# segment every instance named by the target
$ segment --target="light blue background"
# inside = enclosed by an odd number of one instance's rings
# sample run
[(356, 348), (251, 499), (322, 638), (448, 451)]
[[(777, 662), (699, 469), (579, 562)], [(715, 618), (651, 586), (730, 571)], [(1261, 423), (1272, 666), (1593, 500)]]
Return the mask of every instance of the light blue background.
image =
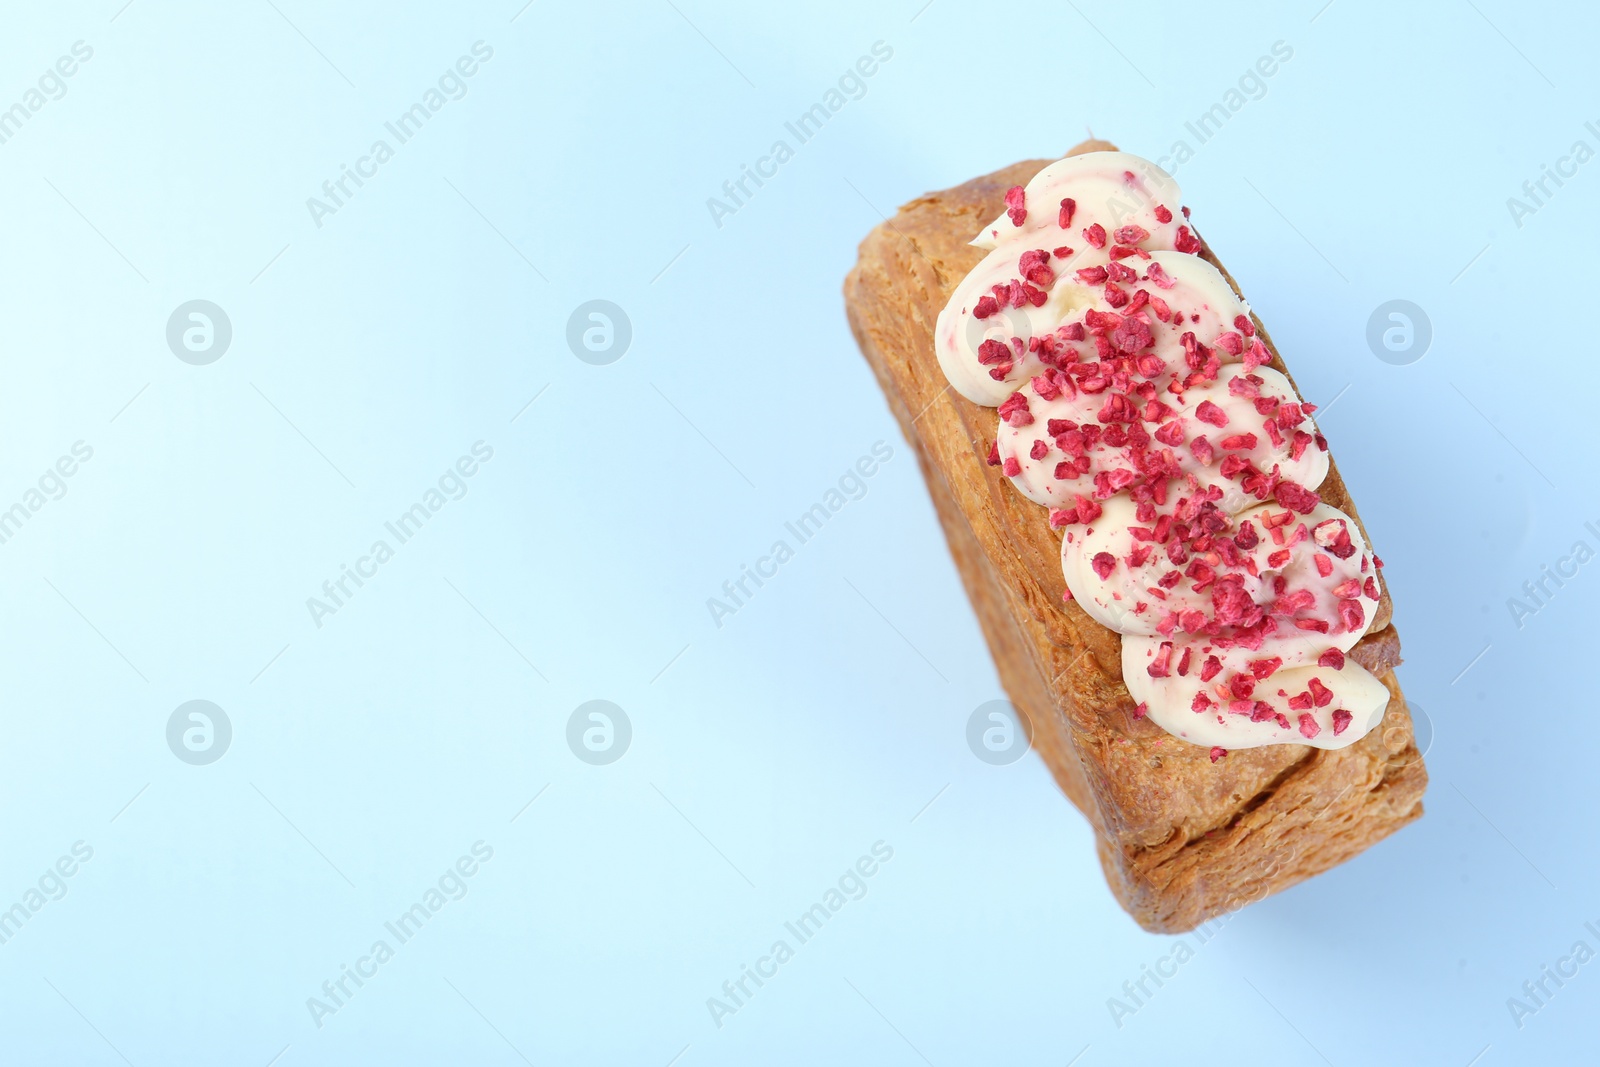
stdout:
[[(0, 108), (82, 39), (94, 56), (0, 151), (0, 507), (10, 506), (80, 439), (95, 455), (0, 551), (5, 742), (0, 751), (0, 908), (81, 839), (95, 855), (0, 951), (0, 1059), (83, 1064), (714, 1064), (1531, 1063), (1591, 1055), (1600, 963), (1585, 968), (1519, 1030), (1505, 1003), (1597, 921), (1592, 664), (1600, 565), (1589, 565), (1519, 629), (1505, 603), (1600, 520), (1592, 427), (1597, 161), (1517, 227), (1505, 203), (1600, 120), (1590, 7), (1507, 3), (1195, 5), (810, 4), (793, 10), (710, 2), (413, 4), (100, 2), (8, 6), (0, 26)], [(1408, 656), (1402, 679), (1434, 727), (1426, 818), (1346, 865), (1237, 915), (1119, 1029), (1106, 1002), (1176, 943), (1140, 932), (1107, 892), (1088, 830), (1036, 758), (992, 768), (966, 748), (966, 717), (1001, 692), (910, 455), (847, 331), (838, 289), (861, 237), (901, 202), (1016, 160), (1061, 153), (1089, 130), (1153, 158), (1184, 138), (1197, 153), (1177, 170), (1196, 220), (1269, 325), (1319, 415), (1386, 563)], [(315, 1026), (305, 1003), (479, 839), (495, 856), (342, 1010)], [(894, 859), (737, 1014), (714, 1026), (705, 1003), (880, 839)], [(494, 457), (337, 615), (313, 625), (305, 602), (481, 439)], [(494, 58), (336, 214), (314, 225), (305, 202), (481, 39)], [(743, 609), (716, 628), (705, 604), (881, 439), (895, 456)], [(715, 226), (706, 205), (879, 40), (894, 56), (738, 213)], [(164, 341), (168, 315), (192, 298), (216, 301), (232, 320), (232, 347), (209, 367), (179, 362)], [(225, 708), (235, 736), (219, 763), (190, 767), (166, 747), (167, 716), (197, 697)], [(1434, 340), (1421, 362), (1393, 367), (1367, 349), (1368, 314), (1393, 297), (1425, 308)], [(599, 297), (626, 309), (634, 340), (619, 363), (581, 363), (564, 339), (573, 308)], [(566, 746), (568, 715), (595, 697), (625, 708), (634, 740), (616, 764), (585, 765)], [(1204, 146), (1184, 129), (1280, 39), (1294, 55)]]

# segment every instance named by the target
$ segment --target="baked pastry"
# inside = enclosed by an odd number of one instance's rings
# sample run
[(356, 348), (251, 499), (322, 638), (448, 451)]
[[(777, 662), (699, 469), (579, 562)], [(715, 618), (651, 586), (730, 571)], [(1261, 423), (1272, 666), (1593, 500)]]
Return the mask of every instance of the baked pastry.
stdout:
[(1176, 185), (1159, 167), (1091, 140), (1056, 162), (1027, 161), (910, 203), (866, 238), (844, 288), (851, 327), (914, 451), (1006, 689), (1062, 790), (1093, 824), (1107, 881), (1123, 906), (1146, 930), (1176, 933), (1331, 868), (1421, 815), (1426, 777), (1394, 670), (1401, 658), (1378, 560), (1320, 433), (1272, 342), (1215, 256), (1190, 225)]

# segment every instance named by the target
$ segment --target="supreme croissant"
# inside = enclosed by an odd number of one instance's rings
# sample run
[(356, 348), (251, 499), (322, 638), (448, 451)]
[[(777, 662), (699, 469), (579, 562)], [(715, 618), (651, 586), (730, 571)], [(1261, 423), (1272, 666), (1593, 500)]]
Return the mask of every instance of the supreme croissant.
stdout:
[(1264, 330), (1192, 225), (1175, 181), (1150, 162), (1091, 141), (1053, 164), (1028, 163), (913, 202), (866, 240), (845, 288), (851, 324), (927, 474), (930, 490), (1009, 694), (1031, 723), (1034, 742), (1068, 795), (1095, 825), (1113, 891), (1146, 928), (1175, 932), (1328, 868), (1419, 816), (1426, 778), (1393, 670), (1400, 657), (1380, 568), (1319, 431)]

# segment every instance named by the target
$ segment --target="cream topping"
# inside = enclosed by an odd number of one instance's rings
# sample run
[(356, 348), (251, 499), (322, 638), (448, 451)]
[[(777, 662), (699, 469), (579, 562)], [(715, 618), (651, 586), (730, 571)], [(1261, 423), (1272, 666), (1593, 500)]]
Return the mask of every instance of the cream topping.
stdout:
[(1226, 749), (1289, 742), (1336, 749), (1357, 741), (1381, 719), (1389, 697), (1383, 684), (1344, 655), (1371, 627), (1380, 594), (1377, 562), (1351, 519), (1316, 495), (1329, 469), (1325, 442), (1286, 376), (1274, 370), (1245, 303), (1200, 251), (1175, 182), (1151, 163), (1125, 153), (1091, 153), (1058, 161), (1006, 195), (1007, 211), (972, 242), (989, 253), (958, 286), (935, 324), (935, 350), (950, 384), (969, 400), (999, 408), (1000, 423), (990, 459), (1063, 530), (1062, 564), (1069, 595), (1097, 620), (1123, 635), (1124, 677), (1139, 714), (1221, 758)]

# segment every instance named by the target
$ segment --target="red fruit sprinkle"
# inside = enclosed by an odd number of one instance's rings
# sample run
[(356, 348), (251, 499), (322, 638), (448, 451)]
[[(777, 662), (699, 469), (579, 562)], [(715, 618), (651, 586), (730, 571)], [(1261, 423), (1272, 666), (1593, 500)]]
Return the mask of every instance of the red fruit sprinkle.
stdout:
[(1111, 332), (1110, 339), (1115, 348), (1125, 353), (1134, 353), (1154, 344), (1154, 337), (1149, 325), (1142, 318), (1130, 317), (1125, 319)]
[(1299, 732), (1308, 739), (1315, 738), (1322, 730), (1311, 713), (1301, 713), (1298, 717)]
[(1076, 202), (1071, 197), (1061, 200), (1058, 221), (1059, 228), (1065, 229), (1069, 228), (1076, 210)]
[(1214, 764), (1228, 755), (1228, 751), (1220, 746), (1214, 746), (1209, 750), (1210, 761)]
[(1322, 653), (1318, 660), (1319, 666), (1335, 670), (1342, 670), (1345, 664), (1345, 654), (1337, 648), (1331, 648)]
[(1160, 263), (1152, 262), (1146, 271), (1146, 278), (1158, 287), (1164, 290), (1172, 288), (1175, 284), (1174, 280), (1169, 276)]
[(1039, 286), (1049, 286), (1055, 279), (1054, 271), (1048, 266), (1049, 253), (1042, 249), (1025, 251), (1019, 259), (1018, 268), (1020, 275)]
[(1011, 426), (1016, 427), (1029, 425), (1034, 422), (1034, 418), (1029, 409), (1027, 397), (1019, 392), (1013, 394), (998, 407), (997, 412), (1000, 418)]
[(1005, 195), (1005, 202), (1008, 209), (1007, 213), (1014, 226), (1021, 226), (1027, 216), (1025, 205), (1025, 188), (1019, 185), (1009, 188)]
[(1048, 452), (1049, 446), (1043, 439), (1036, 439), (1030, 449), (1030, 458), (1036, 460), (1044, 459)]
[(1218, 427), (1223, 427), (1227, 425), (1228, 421), (1227, 415), (1220, 407), (1210, 400), (1203, 401), (1196, 409), (1195, 416), (1199, 420)]
[(1155, 659), (1147, 667), (1147, 672), (1151, 678), (1164, 678), (1170, 676), (1170, 660), (1173, 649), (1172, 642), (1162, 642)]
[(1203, 663), (1200, 675), (1203, 682), (1209, 682), (1221, 672), (1222, 666), (1220, 659), (1214, 655), (1209, 655)]
[(1280, 504), (1302, 514), (1306, 514), (1312, 511), (1320, 501), (1318, 494), (1291, 481), (1282, 481), (1277, 486), (1273, 498)]
[(1243, 356), (1243, 363), (1247, 370), (1252, 370), (1256, 367), (1271, 363), (1271, 354), (1258, 338), (1252, 342), (1250, 347)]
[(1001, 460), (998, 453), (998, 443), (996, 439), (996, 442), (992, 443), (987, 458), (988, 465), (993, 466), (1001, 465)]
[(1358, 580), (1352, 578), (1344, 581), (1335, 586), (1332, 591), (1334, 596), (1344, 599), (1354, 600), (1360, 597), (1362, 592), (1361, 585)]
[(1308, 687), (1312, 695), (1315, 707), (1324, 707), (1331, 703), (1333, 696), (1332, 692), (1318, 678), (1311, 678)]
[(1158, 222), (1167, 223), (1171, 221), (1173, 216), (1170, 210), (1163, 205), (1157, 205), (1154, 211), (1154, 215)]
[(1222, 438), (1220, 445), (1224, 450), (1248, 451), (1257, 447), (1258, 440), (1254, 434), (1250, 433), (1232, 435)]
[(1103, 551), (1096, 554), (1091, 561), (1091, 565), (1096, 574), (1103, 580), (1108, 579), (1116, 566), (1116, 559), (1108, 552)]
[(1141, 702), (1134, 707), (1133, 716), (1136, 720), (1145, 718), (1148, 712), (1148, 704), (1145, 702)]
[(1354, 632), (1360, 629), (1364, 621), (1364, 610), (1358, 601), (1350, 600), (1340, 600), (1338, 607), (1339, 617), (1347, 632)]
[(1107, 242), (1107, 234), (1102, 224), (1095, 223), (1082, 231), (1083, 238), (1095, 249), (1103, 249)]
[(1380, 599), (1380, 593), (1374, 578), (1369, 575), (1365, 580), (1363, 587), (1364, 594), (1369, 598), (1376, 600)]
[(1325, 577), (1331, 576), (1333, 572), (1333, 566), (1331, 560), (1324, 555), (1319, 554), (1314, 557), (1315, 566), (1320, 576)]
[(1247, 338), (1255, 336), (1255, 328), (1251, 319), (1243, 313), (1236, 316), (1233, 322), (1234, 326)]
[(1201, 248), (1201, 243), (1187, 226), (1180, 226), (1177, 233), (1175, 244), (1176, 250), (1182, 253), (1197, 254)]
[(1069, 246), (1060, 246), (1052, 249), (1052, 255), (1058, 259), (1066, 259), (1071, 257), (1074, 253), (1074, 249)]
[(973, 313), (975, 318), (982, 320), (994, 315), (1000, 310), (1000, 306), (993, 296), (983, 295), (976, 303)]
[(1340, 735), (1350, 724), (1353, 718), (1352, 713), (1344, 709), (1337, 709), (1332, 714), (1334, 736)]
[(1113, 237), (1118, 244), (1127, 245), (1135, 245), (1149, 237), (1149, 232), (1142, 227), (1134, 224), (1130, 224), (1119, 228), (1114, 231)]
[(979, 346), (978, 355), (979, 363), (987, 366), (1010, 361), (1012, 357), (1012, 350), (1003, 342), (992, 338), (984, 341)]
[(1106, 268), (1101, 266), (1094, 266), (1078, 269), (1075, 274), (1082, 283), (1097, 285), (1104, 283), (1107, 279), (1108, 273)]
[(1002, 469), (1004, 474), (1009, 477), (1016, 477), (1020, 475), (1021, 471), (1020, 462), (1014, 457), (1008, 457), (1004, 460)]
[(1248, 664), (1252, 675), (1258, 681), (1269, 677), (1281, 667), (1283, 662), (1281, 657), (1271, 657), (1253, 661)]

